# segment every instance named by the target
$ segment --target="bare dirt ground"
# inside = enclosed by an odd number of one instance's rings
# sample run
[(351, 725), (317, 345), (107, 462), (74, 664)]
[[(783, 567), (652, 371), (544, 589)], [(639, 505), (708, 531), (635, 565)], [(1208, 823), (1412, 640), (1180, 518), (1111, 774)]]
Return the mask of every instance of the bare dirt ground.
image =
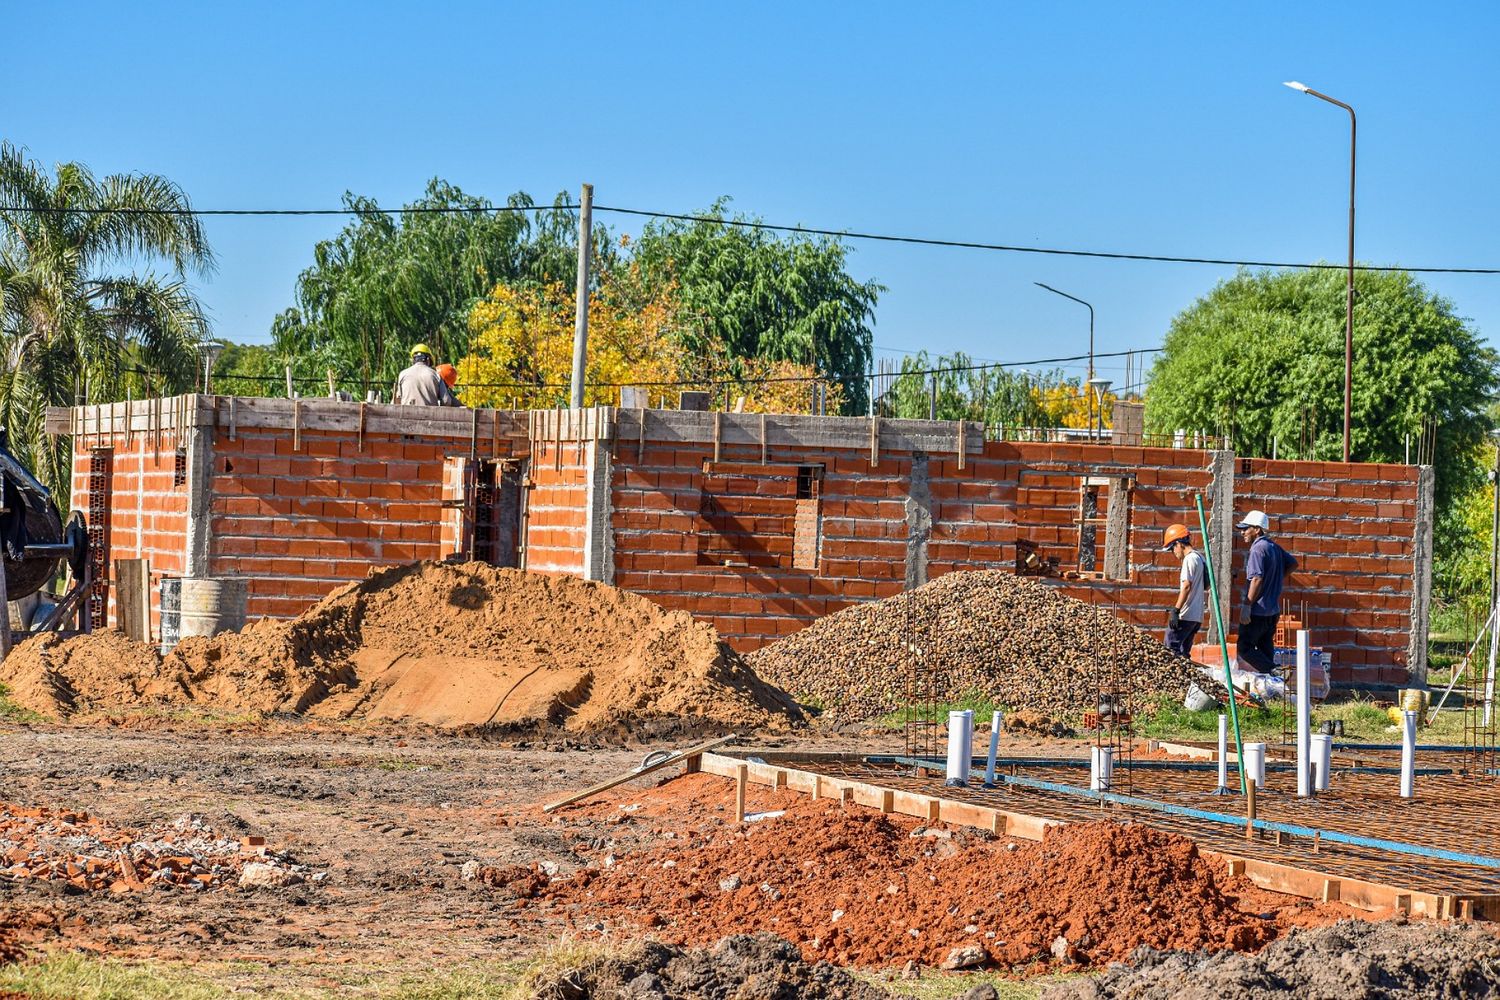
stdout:
[[(83, 811), (122, 828), (163, 828), (188, 817), (226, 839), (264, 837), (266, 848), (306, 875), (298, 884), (265, 889), (228, 884), (80, 890), (66, 880), (0, 876), (0, 920), (19, 924), (18, 940), (27, 950), (78, 949), (121, 958), (190, 963), (234, 963), (234, 986), (318, 989), (349, 982), (351, 974), (394, 975), (477, 962), (526, 958), (579, 927), (555, 907), (517, 906), (515, 896), (473, 877), (475, 870), (553, 863), (560, 874), (659, 847), (697, 823), (716, 823), (731, 806), (733, 785), (702, 776), (698, 792), (634, 810), (623, 808), (660, 781), (680, 773), (675, 767), (617, 789), (587, 807), (544, 817), (539, 804), (636, 766), (648, 748), (589, 748), (572, 741), (510, 743), (407, 729), (261, 722), (227, 726), (143, 718), (131, 724), (0, 727), (0, 800), (17, 807)], [(1244, 904), (1258, 912), (1278, 909), (1282, 926), (1345, 915), (1342, 907), (1312, 915), (1308, 904), (1260, 892)], [(879, 751), (879, 739), (757, 739), (761, 747)], [(795, 794), (752, 787), (750, 809), (784, 808)], [(1061, 745), (1016, 740), (1013, 752), (1038, 752)], [(684, 747), (690, 736), (654, 745)]]

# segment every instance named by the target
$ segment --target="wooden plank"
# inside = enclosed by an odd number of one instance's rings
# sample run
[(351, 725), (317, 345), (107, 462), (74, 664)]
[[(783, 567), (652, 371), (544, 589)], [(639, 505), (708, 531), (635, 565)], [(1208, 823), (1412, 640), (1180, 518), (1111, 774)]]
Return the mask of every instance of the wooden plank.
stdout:
[(680, 762), (726, 744), (738, 738), (736, 733), (702, 743), (686, 750), (674, 753), (654, 763), (607, 780), (568, 797), (543, 806), (544, 813), (549, 813), (568, 805), (576, 803), (635, 779)]
[(145, 643), (150, 643), (150, 586), (149, 559), (115, 559), (114, 565), (115, 607), (117, 628), (132, 640)]

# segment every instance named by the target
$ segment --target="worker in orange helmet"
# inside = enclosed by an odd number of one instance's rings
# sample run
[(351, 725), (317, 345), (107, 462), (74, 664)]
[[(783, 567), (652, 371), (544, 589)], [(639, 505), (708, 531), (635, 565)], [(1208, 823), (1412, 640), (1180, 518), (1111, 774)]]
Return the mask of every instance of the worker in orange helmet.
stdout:
[(444, 363), (437, 366), (436, 370), (444, 382), (451, 390), (455, 387), (458, 375), (456, 367), (449, 363)]
[(1176, 522), (1166, 528), (1163, 535), (1163, 550), (1173, 553), (1181, 562), (1178, 594), (1169, 614), (1165, 642), (1168, 648), (1182, 656), (1189, 656), (1195, 636), (1203, 624), (1206, 606), (1205, 593), (1206, 563), (1203, 556), (1191, 547), (1190, 532), (1186, 525)]

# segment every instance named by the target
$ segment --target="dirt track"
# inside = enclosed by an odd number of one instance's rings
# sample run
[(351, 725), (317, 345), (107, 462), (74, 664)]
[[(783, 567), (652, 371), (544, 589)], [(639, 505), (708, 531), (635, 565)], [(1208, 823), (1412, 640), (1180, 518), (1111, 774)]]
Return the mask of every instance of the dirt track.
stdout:
[[(0, 876), (0, 921), (20, 917), (23, 946), (81, 948), (125, 958), (254, 963), (229, 970), (234, 986), (331, 987), (359, 973), (385, 976), (528, 956), (565, 933), (597, 931), (596, 916), (517, 904), (513, 893), (462, 876), (466, 861), (483, 871), (551, 861), (561, 873), (697, 838), (722, 827), (733, 787), (724, 781), (722, 799), (707, 780), (642, 796), (657, 780), (645, 778), (553, 819), (540, 813), (540, 803), (637, 765), (646, 749), (552, 749), (389, 728), (313, 727), (303, 723), (260, 723), (230, 728), (151, 722), (152, 728), (96, 726), (7, 727), (0, 730), (1, 798), (16, 805), (82, 810), (119, 827), (161, 828), (190, 813), (222, 838), (260, 837), (299, 871), (324, 874), (319, 881), (278, 888), (156, 889), (82, 892), (63, 882)], [(1278, 909), (1277, 923), (1322, 922), (1336, 915), (1265, 893), (1248, 904), (1256, 911)], [(755, 786), (751, 809), (786, 808), (799, 796)], [(1056, 742), (1016, 741), (1017, 752), (1057, 751)], [(819, 750), (855, 749), (852, 740), (805, 740)], [(611, 930), (640, 935), (628, 922), (608, 918)], [(859, 749), (883, 749), (866, 737)]]
[(645, 749), (562, 750), (517, 748), (479, 740), (390, 730), (314, 730), (300, 724), (271, 724), (232, 731), (178, 725), (173, 731), (78, 727), (0, 728), (1, 798), (20, 804), (81, 809), (124, 826), (152, 826), (192, 812), (227, 837), (259, 836), (313, 870), (330, 872), (323, 884), (285, 888), (73, 894), (64, 883), (0, 878), (0, 915), (26, 912), (36, 929), (26, 942), (98, 949), (117, 956), (286, 963), (274, 978), (279, 986), (315, 985), (329, 967), (350, 965), (387, 972), (519, 956), (555, 938), (561, 927), (516, 911), (508, 899), (460, 875), (466, 860), (494, 866), (552, 860), (565, 870), (600, 858), (585, 845), (604, 830), (618, 853), (654, 842), (649, 827), (577, 815), (555, 824), (540, 816), (537, 803), (637, 765)]

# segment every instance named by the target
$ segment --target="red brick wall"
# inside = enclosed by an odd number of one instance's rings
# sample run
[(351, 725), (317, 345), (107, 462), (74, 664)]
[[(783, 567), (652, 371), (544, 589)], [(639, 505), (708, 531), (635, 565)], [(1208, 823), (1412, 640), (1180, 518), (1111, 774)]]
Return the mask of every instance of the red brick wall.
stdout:
[[(112, 447), (108, 571), (112, 578), (114, 559), (149, 559), (154, 591), (162, 576), (181, 575), (185, 568), (188, 487), (186, 482), (175, 483), (177, 464), (177, 438), (174, 430), (165, 430), (158, 434), (135, 432), (127, 443), (123, 435), (113, 437), (94, 435), (80, 441), (73, 460), (71, 507), (87, 512), (89, 508), (88, 481), (92, 449), (100, 444)], [(109, 623), (115, 623), (113, 589), (108, 604)], [(152, 626), (155, 630), (159, 618), (153, 601)]]
[[(1283, 586), (1282, 611), (1301, 619), (1311, 631), (1315, 643), (1333, 651), (1333, 680), (1403, 684), (1407, 679), (1406, 663), (1413, 580), (1412, 545), (1418, 490), (1416, 466), (1326, 463), (1239, 459), (1235, 471), (1236, 513), (1262, 508), (1272, 519), (1272, 536), (1298, 559), (1298, 568)], [(1237, 542), (1234, 554), (1236, 610), (1244, 596), (1243, 563), (1247, 549)]]
[(589, 442), (539, 440), (534, 443), (530, 471), (530, 488), (526, 494), (526, 570), (551, 575), (584, 575), (584, 547), (587, 513), (587, 451), (592, 446)]

